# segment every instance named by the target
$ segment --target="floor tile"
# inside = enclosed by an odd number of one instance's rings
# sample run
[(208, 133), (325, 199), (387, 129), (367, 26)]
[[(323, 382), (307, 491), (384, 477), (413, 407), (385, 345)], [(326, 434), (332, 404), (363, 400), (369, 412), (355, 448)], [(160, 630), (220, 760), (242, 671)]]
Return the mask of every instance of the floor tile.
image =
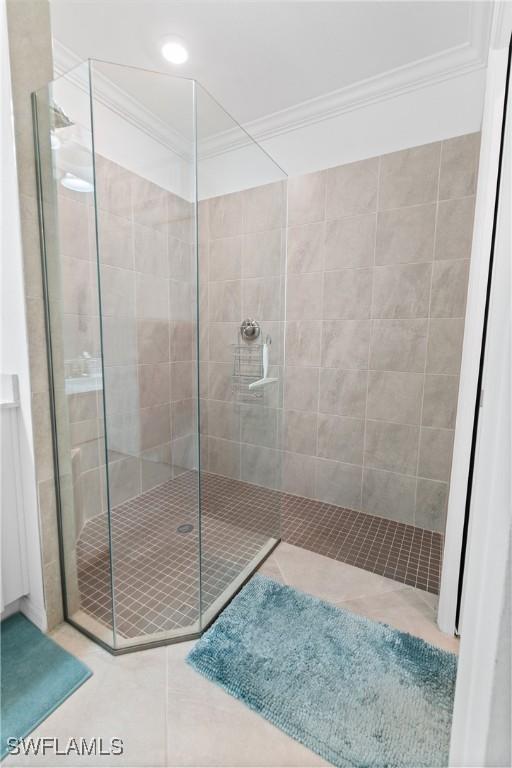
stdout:
[[(55, 640), (90, 666), (95, 674), (32, 733), (32, 737), (53, 736), (64, 742), (73, 737), (118, 737), (124, 740), (125, 752), (121, 757), (65, 757), (7, 758), (4, 765), (19, 766), (54, 765), (77, 766), (165, 766), (169, 768), (211, 766), (254, 768), (258, 766), (301, 768), (327, 765), (320, 758), (189, 667), (184, 660), (194, 642), (181, 643), (115, 657), (64, 623), (51, 635)], [(262, 565), (260, 571), (269, 577), (335, 603), (340, 607), (411, 633), (448, 650), (457, 651), (458, 641), (441, 633), (436, 626), (436, 596), (286, 543), (281, 543)]]
[(426, 602), (422, 596), (422, 591), (411, 587), (407, 587), (401, 590), (375, 596), (369, 596), (339, 603), (339, 606), (374, 620), (388, 624), (393, 627), (417, 636), (432, 644), (449, 651), (458, 653), (459, 642), (457, 638), (442, 633), (437, 626), (435, 612)]
[[(335, 599), (357, 597), (351, 591), (351, 568), (356, 567), (386, 578), (374, 584), (390, 581), (416, 586), (433, 593), (438, 591), (441, 564), (442, 538), (440, 534), (360, 512), (208, 473), (201, 473), (201, 598), (204, 609), (210, 607), (273, 537), (331, 559), (331, 563), (347, 563), (343, 578), (344, 591), (335, 590)], [(178, 630), (193, 630), (199, 614), (199, 519), (198, 473), (191, 470), (115, 507), (111, 515), (116, 627), (119, 636), (126, 639)], [(108, 518), (100, 514), (88, 521), (82, 530), (77, 546), (78, 580), (81, 610), (110, 629), (112, 608)], [(363, 577), (357, 577), (357, 589), (365, 589)], [(332, 572), (339, 575), (343, 572), (332, 567)], [(324, 598), (333, 599), (330, 591)]]
[(220, 766), (224, 768), (239, 766), (311, 767), (329, 765), (327, 763), (218, 687), (204, 678), (184, 663), (184, 657), (192, 645), (186, 644), (168, 647), (168, 766)]
[(283, 542), (277, 547), (272, 556), (273, 560), (283, 575), (285, 583), (298, 589), (330, 602), (336, 603), (346, 600), (393, 591), (400, 590), (405, 588), (403, 584), (367, 571), (297, 547)]
[(124, 754), (119, 756), (56, 756), (48, 751), (45, 756), (7, 757), (4, 765), (21, 766), (94, 766), (127, 766), (134, 768), (166, 766), (166, 647), (115, 657), (100, 648), (67, 625), (63, 625), (51, 636), (61, 645), (82, 659), (93, 670), (93, 675), (32, 733), (32, 737), (59, 737), (62, 747), (71, 739), (102, 737), (105, 743), (114, 737), (124, 739)]

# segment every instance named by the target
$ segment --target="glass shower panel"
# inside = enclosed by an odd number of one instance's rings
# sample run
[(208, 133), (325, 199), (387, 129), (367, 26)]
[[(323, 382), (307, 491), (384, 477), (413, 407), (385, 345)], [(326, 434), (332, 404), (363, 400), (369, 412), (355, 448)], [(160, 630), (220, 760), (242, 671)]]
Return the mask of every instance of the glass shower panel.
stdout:
[(280, 537), (281, 430), (284, 339), (284, 298), (286, 199), (285, 174), (195, 81), (93, 60), (82, 65), (34, 95), (34, 121), (37, 152), (50, 382), (65, 617), (115, 652), (199, 635), (275, 545)]
[(114, 622), (112, 606), (111, 552), (107, 508), (108, 485), (104, 428), (103, 377), (101, 361), (100, 310), (94, 214), (94, 181), (89, 76), (89, 65), (84, 63), (33, 96), (35, 126), (39, 160), (40, 215), (44, 235), (45, 257), (43, 265), (50, 344), (51, 396), (54, 402), (54, 437), (61, 534), (61, 558), (66, 614), (69, 620), (112, 647)]
[(196, 85), (199, 291), (201, 490), (201, 609), (203, 629), (279, 540), (280, 535), (281, 431), (285, 308), (284, 304), (286, 221), (286, 175), (205, 90)]
[(197, 412), (195, 184), (194, 81), (101, 62), (91, 62), (98, 253), (101, 287), (103, 346), (110, 502), (116, 644), (118, 648), (175, 638), (199, 631), (199, 473)]

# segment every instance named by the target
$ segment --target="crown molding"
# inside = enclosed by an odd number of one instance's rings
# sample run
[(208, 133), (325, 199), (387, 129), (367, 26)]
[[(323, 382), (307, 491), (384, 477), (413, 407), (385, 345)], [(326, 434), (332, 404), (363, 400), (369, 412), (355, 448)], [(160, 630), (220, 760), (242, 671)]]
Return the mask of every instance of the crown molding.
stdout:
[(491, 36), (491, 46), (496, 49), (508, 47), (512, 30), (512, 6), (508, 0), (496, 0), (495, 2)]
[[(190, 142), (181, 134), (170, 126), (153, 112), (142, 106), (139, 101), (115, 84), (110, 78), (98, 71), (93, 71), (93, 92), (94, 100), (101, 104), (140, 131), (172, 152), (188, 162), (193, 158), (193, 150)], [(54, 38), (53, 47), (54, 77), (60, 77), (65, 76), (68, 81), (83, 91), (89, 93), (90, 88), (88, 71), (84, 67), (84, 61), (68, 48)]]
[(240, 128), (229, 129), (202, 142), (199, 153), (201, 158), (211, 157), (241, 148), (249, 143), (251, 137), (260, 142), (334, 118), (343, 114), (462, 76), (486, 67), (490, 42), (493, 11), (493, 3), (477, 3), (471, 5), (468, 29), (468, 39), (466, 43), (356, 83), (258, 119), (245, 124), (244, 129), (250, 136), (242, 135)]
[[(486, 67), (496, 4), (479, 2), (471, 4), (467, 42), (463, 44), (304, 102), (247, 123), (242, 127), (237, 125), (198, 143), (198, 155), (200, 159), (207, 159), (250, 145), (252, 141), (265, 142), (275, 137), (329, 120), (346, 113), (388, 100), (474, 72)], [(140, 105), (136, 100), (98, 71), (95, 75), (94, 96), (98, 101), (159, 143), (188, 161), (192, 159), (189, 142), (153, 113)], [(83, 89), (89, 90), (83, 74), (72, 71), (82, 62), (72, 51), (54, 39), (54, 69), (57, 76), (66, 74), (70, 80)]]

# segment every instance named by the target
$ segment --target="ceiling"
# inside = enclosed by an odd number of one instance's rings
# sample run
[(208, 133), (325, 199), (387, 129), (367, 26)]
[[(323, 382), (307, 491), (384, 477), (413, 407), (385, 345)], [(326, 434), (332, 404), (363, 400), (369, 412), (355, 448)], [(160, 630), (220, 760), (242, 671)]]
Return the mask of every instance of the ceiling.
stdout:
[[(471, 2), (194, 2), (177, 2), (157, 0), (50, 0), (54, 38), (81, 59), (95, 58), (197, 78), (239, 122), (245, 124), (388, 72), (466, 45), (469, 39)], [(160, 54), (160, 40), (168, 34), (180, 35), (186, 42), (191, 57), (184, 66), (174, 67), (163, 60)]]

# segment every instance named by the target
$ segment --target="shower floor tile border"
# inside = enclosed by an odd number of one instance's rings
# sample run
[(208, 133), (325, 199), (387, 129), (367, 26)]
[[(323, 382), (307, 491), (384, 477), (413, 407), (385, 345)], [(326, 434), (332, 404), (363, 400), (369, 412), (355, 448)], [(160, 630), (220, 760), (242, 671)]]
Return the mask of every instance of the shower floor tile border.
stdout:
[[(261, 551), (270, 538), (279, 538), (279, 516), (281, 520), (280, 540), (435, 594), (439, 592), (443, 539), (441, 534), (364, 513), (258, 486), (223, 476), (203, 473), (201, 484), (202, 610), (208, 609)], [(127, 639), (190, 627), (199, 619), (198, 475), (192, 470), (113, 508), (111, 522), (114, 571), (113, 577), (116, 606), (116, 628), (120, 637)], [(81, 609), (105, 626), (112, 627), (107, 516), (101, 515), (86, 522), (77, 545), (77, 567)], [(184, 535), (177, 531), (182, 524), (192, 524), (192, 531)]]

